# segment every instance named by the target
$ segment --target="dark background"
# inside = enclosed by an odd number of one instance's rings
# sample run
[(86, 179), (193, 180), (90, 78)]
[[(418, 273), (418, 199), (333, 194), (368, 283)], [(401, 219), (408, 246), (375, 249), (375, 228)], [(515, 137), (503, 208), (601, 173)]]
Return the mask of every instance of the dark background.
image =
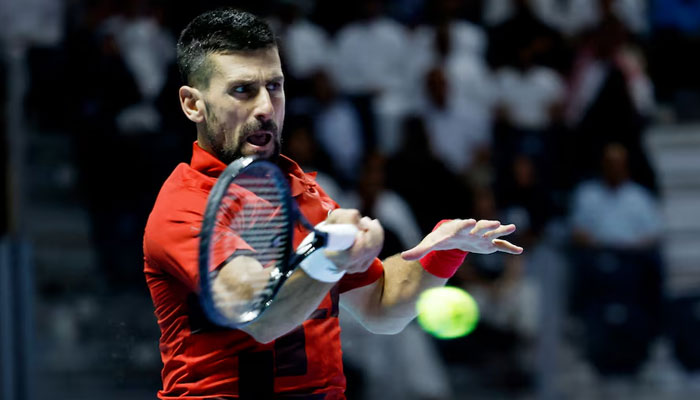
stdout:
[[(410, 232), (424, 235), (441, 218), (496, 218), (520, 226), (512, 241), (527, 248), (523, 256), (471, 256), (451, 283), (471, 291), (481, 308), (482, 319), (475, 332), (465, 338), (438, 342), (413, 325), (396, 337), (373, 337), (343, 318), (348, 398), (456, 399), (533, 398), (685, 399), (700, 395), (700, 269), (700, 220), (697, 215), (700, 193), (700, 0), (488, 1), (484, 0), (290, 1), (166, 1), (3, 1), (0, 46), (2, 157), (0, 313), (0, 397), (10, 399), (153, 399), (160, 384), (159, 332), (142, 272), (142, 230), (160, 186), (178, 162), (188, 162), (196, 131), (179, 109), (173, 44), (184, 25), (202, 11), (221, 6), (237, 6), (267, 17), (278, 32), (286, 77), (287, 113), (284, 150), (308, 169), (320, 171), (340, 204), (381, 219), (387, 232), (386, 255), (412, 246)], [(587, 182), (609, 182), (613, 175), (634, 186), (636, 198), (607, 224), (580, 209), (579, 195)], [(324, 38), (326, 57), (307, 69), (294, 65), (293, 28)], [(351, 61), (364, 57), (376, 67), (364, 82)], [(343, 53), (339, 48), (352, 29), (365, 35), (368, 51), (355, 40)], [(621, 159), (600, 163), (612, 141), (627, 154)], [(463, 147), (464, 157), (448, 162), (451, 143)], [(618, 227), (643, 225), (620, 238)], [(311, 53), (320, 42), (311, 40), (301, 50)], [(384, 123), (394, 124), (393, 136), (387, 136)], [(397, 59), (384, 62), (375, 50)]]

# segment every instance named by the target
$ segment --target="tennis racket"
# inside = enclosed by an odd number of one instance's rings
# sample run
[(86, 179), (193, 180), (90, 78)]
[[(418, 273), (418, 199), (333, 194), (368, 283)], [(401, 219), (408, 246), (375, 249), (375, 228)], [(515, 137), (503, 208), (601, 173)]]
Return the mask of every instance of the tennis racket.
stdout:
[[(303, 217), (291, 195), (285, 175), (274, 163), (252, 157), (243, 157), (234, 161), (222, 172), (209, 195), (201, 229), (199, 253), (200, 301), (208, 318), (215, 324), (232, 328), (239, 328), (255, 320), (271, 305), (275, 296), (285, 281), (302, 261), (320, 249), (343, 250), (353, 245), (357, 228), (350, 224), (319, 224), (316, 229)], [(300, 223), (311, 232), (297, 249), (293, 251), (293, 232), (295, 223)], [(236, 284), (226, 287), (226, 298), (217, 297), (215, 286), (224, 281), (226, 276), (231, 277)], [(218, 274), (225, 274), (221, 279), (217, 281)]]

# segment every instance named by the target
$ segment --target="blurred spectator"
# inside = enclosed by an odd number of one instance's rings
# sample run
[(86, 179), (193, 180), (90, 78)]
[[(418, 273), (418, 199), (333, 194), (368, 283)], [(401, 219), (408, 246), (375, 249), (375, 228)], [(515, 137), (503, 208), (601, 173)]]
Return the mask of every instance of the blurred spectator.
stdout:
[(626, 27), (631, 32), (642, 35), (648, 31), (648, 13), (646, 0), (531, 0), (538, 14), (547, 22), (569, 37), (573, 37), (594, 27), (609, 14), (614, 14)]
[(583, 246), (599, 246), (618, 248), (652, 248), (657, 244), (661, 234), (661, 218), (657, 204), (650, 192), (638, 184), (630, 180), (628, 152), (625, 147), (617, 143), (613, 143), (604, 147), (602, 159), (602, 174), (601, 179), (585, 182), (579, 185), (573, 196), (571, 215), (574, 243)]
[(125, 63), (137, 85), (142, 98), (141, 102), (129, 106), (117, 115), (117, 122), (119, 129), (122, 133), (133, 133), (158, 132), (161, 127), (160, 116), (154, 106), (154, 102), (164, 87), (167, 79), (169, 66), (175, 61), (175, 40), (170, 33), (162, 24), (162, 11), (153, 1), (145, 2), (134, 0), (127, 2), (124, 13), (113, 16), (104, 21), (100, 29), (113, 37), (123, 57)]
[(465, 215), (465, 211), (470, 209), (471, 197), (468, 187), (447, 168), (442, 160), (436, 158), (430, 151), (429, 141), (424, 120), (419, 116), (410, 116), (405, 119), (403, 125), (403, 141), (399, 151), (390, 160), (387, 166), (387, 174), (386, 181), (390, 189), (394, 190), (402, 196), (410, 205), (418, 221), (418, 225), (424, 234), (432, 231), (435, 222), (445, 218), (456, 218)]
[(67, 2), (47, 0), (2, 0), (0, 8), (0, 42), (11, 43), (15, 44), (20, 43), (29, 47), (33, 46), (42, 47), (53, 47), (59, 45), (64, 37), (64, 14)]
[[(74, 126), (77, 161), (83, 191), (91, 217), (92, 233), (91, 237), (97, 250), (99, 264), (105, 273), (105, 278), (110, 284), (119, 285), (142, 281), (136, 279), (137, 272), (132, 267), (138, 260), (135, 255), (139, 248), (132, 237), (138, 237), (132, 211), (136, 209), (134, 194), (141, 190), (139, 175), (133, 170), (141, 159), (136, 154), (126, 150), (116, 121), (121, 112), (142, 100), (142, 94), (117, 42), (114, 31), (104, 28), (105, 22), (120, 11), (115, 5), (95, 4), (87, 9), (82, 19), (71, 33), (68, 50), (67, 82), (81, 82), (83, 90), (70, 94), (76, 97), (69, 103), (79, 123)], [(130, 154), (134, 163), (124, 163), (123, 154)]]
[(320, 70), (327, 70), (333, 55), (330, 39), (325, 31), (304, 16), (302, 6), (296, 2), (287, 0), (281, 2), (277, 17), (271, 22), (279, 41), (280, 50), (286, 74), (285, 90), (288, 96), (307, 95), (306, 84), (313, 74)]
[(443, 68), (448, 86), (446, 90), (453, 108), (460, 109), (465, 118), (471, 119), (468, 124), (470, 136), (486, 139), (490, 136), (491, 124), (491, 109), (495, 96), (495, 90), (491, 76), (485, 61), (487, 38), (485, 32), (478, 26), (463, 20), (457, 20), (452, 13), (459, 2), (445, 0), (433, 4), (436, 14), (430, 24), (424, 24), (417, 27), (412, 36), (412, 57), (408, 58), (407, 67), (409, 76), (405, 85), (407, 96), (416, 100), (412, 107), (418, 112), (430, 108), (431, 98), (428, 88), (424, 83), (424, 79), (432, 69)]
[(536, 43), (538, 64), (549, 66), (561, 72), (567, 68), (567, 51), (562, 35), (551, 26), (545, 23), (537, 14), (531, 1), (527, 0), (503, 0), (505, 1), (487, 2), (488, 6), (485, 12), (499, 4), (505, 4), (513, 12), (506, 13), (507, 17), (493, 20), (489, 32), (489, 42), (487, 58), (492, 68), (496, 69), (505, 65), (514, 65), (518, 63), (519, 50), (531, 43)]
[(555, 70), (537, 64), (539, 42), (536, 38), (529, 42), (525, 42), (517, 51), (517, 62), (512, 66), (504, 66), (495, 71), (495, 79), (498, 90), (496, 116), (499, 127), (498, 135), (500, 135), (498, 150), (503, 157), (509, 158), (518, 153), (525, 153), (542, 160), (546, 153), (547, 137), (550, 129), (560, 118), (565, 95), (564, 81)]
[[(480, 26), (459, 17), (459, 13), (463, 2), (452, 0), (429, 1), (430, 13), (427, 21), (416, 28), (414, 35), (419, 42), (442, 43), (443, 45), (434, 46), (436, 51), (445, 58), (450, 55), (466, 54), (481, 57), (485, 55), (487, 48), (487, 38), (486, 33)], [(450, 38), (446, 41), (435, 37), (439, 35)]]
[(601, 179), (580, 184), (575, 193), (571, 213), (573, 243), (577, 246), (571, 254), (572, 270), (571, 307), (575, 317), (583, 323), (581, 339), (585, 355), (602, 375), (628, 375), (637, 373), (646, 359), (652, 341), (662, 329), (663, 273), (658, 248), (661, 231), (661, 219), (656, 202), (648, 190), (629, 180), (627, 151), (621, 144), (613, 143), (604, 147)]
[(286, 118), (282, 153), (296, 161), (305, 172), (316, 172), (315, 180), (324, 190), (330, 197), (344, 207), (344, 196), (342, 188), (340, 186), (328, 171), (332, 171), (331, 162), (327, 154), (319, 146), (313, 135), (313, 121), (312, 117), (305, 115), (293, 115)]
[[(355, 319), (341, 312), (340, 318), (344, 343), (345, 367), (350, 370), (357, 369), (359, 375), (356, 379), (363, 384), (349, 391), (348, 399), (353, 400), (377, 400), (391, 398), (410, 400), (445, 399), (451, 398), (449, 376), (430, 337), (415, 323), (411, 323), (400, 334), (392, 336), (380, 335), (367, 335)], [(365, 158), (356, 190), (347, 195), (344, 206), (359, 209), (361, 213), (381, 221), (386, 236), (380, 258), (386, 258), (416, 245), (422, 239), (422, 234), (411, 209), (407, 203), (398, 193), (386, 188), (385, 157), (378, 153), (372, 153)], [(426, 182), (421, 186), (425, 189)]]
[(358, 209), (362, 214), (381, 221), (385, 234), (384, 246), (380, 255), (381, 259), (397, 254), (418, 244), (422, 237), (420, 229), (408, 203), (398, 194), (386, 188), (386, 176), (385, 169), (386, 159), (380, 154), (374, 153), (368, 155), (362, 164), (362, 170), (356, 190), (346, 198), (347, 202), (344, 206)]
[[(662, 274), (657, 252), (662, 227), (654, 192), (655, 180), (641, 144), (642, 133), (656, 113), (656, 101), (673, 108), (675, 121), (700, 120), (700, 58), (692, 56), (700, 46), (700, 0), (364, 0), (360, 3), (309, 0), (243, 1), (235, 4), (268, 12), (271, 4), (281, 3), (274, 22), (284, 63), (289, 111), (302, 114), (286, 119), (284, 150), (306, 170), (318, 171), (317, 182), (344, 207), (355, 206), (380, 219), (387, 230), (385, 254), (414, 245), (417, 230), (426, 234), (441, 217), (499, 217), (518, 225), (518, 242), (532, 247), (557, 210), (550, 174), (559, 174), (567, 193), (555, 193), (571, 201), (572, 238), (577, 246), (573, 255), (573, 307), (585, 326), (584, 351), (602, 373), (636, 372), (659, 323)], [(222, 0), (206, 0), (197, 4), (165, 1), (88, 1), (10, 0), (2, 11), (0, 33), (6, 44), (28, 39), (28, 94), (25, 101), (31, 129), (73, 134), (81, 184), (91, 217), (99, 264), (110, 283), (123, 287), (143, 283), (135, 266), (141, 257), (140, 231), (155, 191), (175, 162), (188, 159), (193, 135), (174, 95), (181, 82), (173, 62), (174, 36), (196, 12), (230, 3)], [(523, 387), (529, 379), (522, 356), (527, 355), (534, 328), (535, 288), (518, 259), (506, 256), (471, 256), (454, 283), (464, 284), (480, 302), (483, 322), (471, 336), (448, 345), (450, 361), (480, 364), (487, 381), (505, 387)], [(388, 337), (367, 344), (365, 381), (376, 398), (447, 397), (444, 374), (422, 332), (412, 325), (404, 338)], [(688, 321), (697, 316), (698, 303), (689, 298), (671, 312), (677, 320), (674, 343), (680, 360), (690, 371), (700, 368), (697, 341)], [(400, 387), (385, 389), (391, 380), (411, 381), (405, 394)], [(485, 186), (493, 181), (492, 163), (498, 168), (494, 193)], [(3, 194), (0, 210), (9, 212), (8, 193)], [(604, 167), (599, 177), (596, 161), (605, 152)], [(367, 338), (359, 335), (346, 343), (351, 348)], [(7, 212), (0, 223), (0, 233), (8, 230)], [(3, 164), (2, 187), (7, 190), (7, 166)], [(648, 40), (649, 54), (637, 45)], [(503, 132), (515, 141), (503, 145)], [(381, 153), (362, 158), (370, 149)], [(416, 358), (404, 348), (414, 346)], [(465, 175), (476, 188), (465, 186)]]
[(647, 116), (653, 111), (654, 105), (652, 84), (645, 72), (645, 61), (640, 50), (634, 46), (630, 39), (628, 30), (614, 14), (608, 1), (600, 1), (608, 6), (603, 8), (603, 18), (600, 24), (587, 33), (575, 59), (573, 66), (573, 100), (568, 111), (567, 117), (573, 122), (582, 117), (589, 103), (593, 101), (604, 80), (606, 75), (611, 73), (605, 69), (617, 69), (622, 73), (625, 80), (630, 98), (636, 111), (643, 116)]
[(497, 193), (498, 204), (504, 215), (503, 219), (517, 225), (518, 229), (519, 242), (528, 248), (533, 248), (545, 229), (547, 223), (555, 214), (553, 203), (550, 197), (551, 189), (545, 184), (542, 174), (539, 174), (532, 158), (524, 154), (520, 154), (513, 159), (511, 163), (510, 176), (503, 181)]
[(408, 31), (400, 24), (384, 15), (384, 0), (362, 0), (359, 7), (361, 13), (358, 19), (345, 26), (336, 34), (335, 41), (336, 57), (333, 61), (332, 75), (339, 89), (352, 97), (360, 109), (370, 149), (377, 142), (383, 152), (389, 154), (395, 150), (394, 140), (400, 127), (400, 120), (411, 105), (412, 98), (406, 96), (404, 89), (407, 81), (406, 68), (410, 42)]
[[(535, 282), (525, 274), (523, 259), (502, 254), (491, 259), (470, 253), (464, 265), (449, 283), (465, 288), (474, 298), (479, 306), (480, 320), (475, 330), (468, 336), (459, 339), (438, 343), (447, 362), (470, 366), (479, 380), (489, 387), (499, 388), (514, 393), (530, 388), (533, 382), (533, 376), (531, 367), (538, 319), (538, 288)], [(494, 219), (500, 217), (493, 191), (487, 187), (479, 187), (474, 190), (473, 209), (471, 213), (476, 219)]]
[(663, 324), (668, 319), (663, 316), (664, 286), (662, 265), (658, 252), (654, 249), (620, 249), (599, 247), (580, 249), (570, 254), (572, 262), (570, 297), (569, 304), (575, 321), (582, 323), (581, 330), (572, 330), (578, 334), (574, 338), (588, 361), (605, 377), (625, 376), (631, 377), (638, 373), (647, 359), (652, 342), (664, 328)]
[(171, 130), (178, 120), (164, 122), (161, 117), (173, 115), (160, 111), (179, 105), (163, 103), (162, 89), (179, 84), (171, 72), (174, 53), (174, 40), (160, 22), (162, 7), (157, 2), (97, 3), (88, 6), (70, 29), (67, 52), (66, 81), (81, 83), (82, 90), (69, 93), (72, 97), (67, 103), (74, 120), (81, 122), (70, 126), (74, 135), (82, 189), (91, 215), (92, 233), (101, 267), (110, 286), (121, 289), (144, 285), (133, 266), (141, 261), (142, 244), (139, 237), (160, 184), (166, 177), (173, 165), (182, 160), (184, 135), (181, 130)]
[(455, 98), (455, 93), (450, 91), (450, 84), (443, 68), (437, 67), (428, 71), (425, 77), (425, 83), (427, 94), (427, 101), (421, 112), (424, 119), (429, 142), (429, 148), (435, 158), (441, 160), (454, 176), (467, 176), (471, 168), (476, 165), (476, 161), (487, 162), (489, 158), (479, 157), (482, 153), (487, 153), (491, 142), (489, 124), (483, 110), (474, 110), (466, 107)]
[(547, 67), (535, 64), (536, 42), (531, 42), (518, 50), (518, 63), (513, 66), (504, 66), (496, 71), (495, 78), (498, 89), (499, 116), (505, 123), (518, 130), (529, 131), (541, 135), (554, 123), (559, 116), (558, 112), (562, 105), (564, 99), (565, 89), (564, 82), (557, 72)]
[(573, 130), (572, 141), (564, 151), (571, 155), (575, 169), (571, 181), (575, 182), (583, 178), (590, 178), (596, 168), (595, 163), (605, 143), (615, 141), (622, 143), (629, 151), (632, 170), (636, 174), (633, 178), (652, 190), (656, 189), (655, 178), (641, 143), (641, 135), (654, 108), (653, 87), (644, 70), (644, 60), (642, 54), (631, 45), (628, 32), (614, 15), (608, 14), (598, 27), (586, 35), (575, 59), (571, 76), (570, 91), (565, 112), (566, 121)]
[(381, 0), (361, 0), (360, 5), (362, 13), (359, 19), (342, 28), (337, 34), (335, 41), (337, 56), (333, 67), (334, 77), (341, 91), (351, 95), (385, 95), (399, 89), (404, 83), (403, 67), (408, 49), (408, 33), (399, 23), (384, 16)]
[(310, 80), (311, 90), (311, 96), (290, 101), (290, 112), (309, 115), (313, 117), (313, 134), (320, 147), (330, 158), (332, 170), (331, 174), (337, 179), (339, 184), (344, 187), (352, 186), (357, 181), (364, 151), (368, 146), (361, 117), (354, 103), (337, 91), (333, 82), (325, 71), (319, 70), (314, 73)]
[(344, 370), (348, 380), (348, 390), (346, 394), (348, 400), (379, 400), (390, 399), (413, 400), (446, 400), (454, 398), (449, 370), (441, 358), (435, 343), (417, 323), (411, 323), (398, 335), (368, 335), (365, 329), (341, 306), (340, 311), (341, 336), (343, 343)]

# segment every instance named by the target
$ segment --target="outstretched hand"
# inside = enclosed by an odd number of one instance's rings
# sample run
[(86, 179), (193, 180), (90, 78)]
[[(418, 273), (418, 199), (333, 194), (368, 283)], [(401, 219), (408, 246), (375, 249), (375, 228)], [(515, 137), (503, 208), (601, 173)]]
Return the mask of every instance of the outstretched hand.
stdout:
[(481, 254), (490, 254), (498, 251), (513, 254), (519, 254), (523, 253), (523, 248), (498, 238), (515, 232), (516, 228), (514, 224), (502, 225), (499, 221), (483, 220), (477, 221), (473, 219), (462, 220), (458, 219), (444, 223), (424, 238), (417, 246), (400, 254), (404, 260), (418, 260), (431, 251), (456, 249)]

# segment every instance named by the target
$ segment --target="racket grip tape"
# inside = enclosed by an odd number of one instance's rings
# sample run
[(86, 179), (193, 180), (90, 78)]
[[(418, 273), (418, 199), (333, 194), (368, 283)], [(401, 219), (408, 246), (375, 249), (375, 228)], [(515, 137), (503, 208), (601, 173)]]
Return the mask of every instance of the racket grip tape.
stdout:
[[(329, 259), (327, 258), (323, 249), (339, 251), (344, 250), (352, 246), (355, 240), (355, 236), (358, 231), (354, 225), (348, 224), (328, 224), (321, 222), (313, 229), (326, 233), (327, 239), (324, 247), (314, 251), (301, 261), (299, 265), (306, 273), (310, 277), (318, 281), (330, 283), (339, 281), (346, 272), (343, 270), (338, 270), (337, 266)], [(315, 240), (315, 233), (311, 232), (299, 245), (299, 249), (304, 249)]]
[(321, 231), (327, 233), (327, 242), (324, 249), (339, 251), (345, 250), (351, 247), (354, 243), (358, 228), (352, 224), (327, 224), (323, 222), (316, 226), (316, 229)]

